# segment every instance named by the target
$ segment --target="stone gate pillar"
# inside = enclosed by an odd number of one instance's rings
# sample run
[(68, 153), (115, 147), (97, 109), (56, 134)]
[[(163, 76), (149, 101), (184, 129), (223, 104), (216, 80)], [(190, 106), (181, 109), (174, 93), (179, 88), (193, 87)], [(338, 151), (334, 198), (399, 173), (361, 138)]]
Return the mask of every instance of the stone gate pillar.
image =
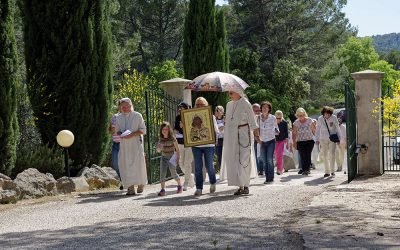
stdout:
[(175, 78), (173, 79), (172, 79), (160, 82), (160, 84), (161, 88), (165, 90), (167, 94), (171, 95), (175, 98), (182, 100), (186, 103), (192, 106), (192, 103), (191, 90), (185, 89), (186, 85), (192, 80), (190, 80), (179, 78)]
[(378, 100), (381, 96), (381, 81), (384, 75), (383, 72), (369, 70), (353, 73), (351, 75), (355, 82), (356, 105), (357, 119), (357, 144), (364, 144), (368, 146), (367, 150), (361, 150), (358, 156), (358, 174), (363, 175), (378, 175), (383, 173), (382, 154), (382, 124), (381, 109), (376, 113), (372, 113), (376, 106), (376, 104), (371, 100)]

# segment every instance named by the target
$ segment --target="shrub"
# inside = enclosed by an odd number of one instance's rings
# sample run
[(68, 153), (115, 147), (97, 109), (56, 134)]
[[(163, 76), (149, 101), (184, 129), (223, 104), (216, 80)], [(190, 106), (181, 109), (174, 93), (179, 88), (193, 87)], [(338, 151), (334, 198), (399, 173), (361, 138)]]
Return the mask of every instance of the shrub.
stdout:
[(12, 176), (15, 177), (19, 173), (29, 168), (36, 168), (39, 172), (44, 173), (51, 173), (56, 179), (63, 176), (65, 172), (64, 169), (64, 159), (62, 149), (58, 148), (49, 148), (48, 145), (39, 145), (33, 150), (26, 148), (24, 148), (19, 152), (18, 157), (16, 162), (16, 166), (13, 170)]

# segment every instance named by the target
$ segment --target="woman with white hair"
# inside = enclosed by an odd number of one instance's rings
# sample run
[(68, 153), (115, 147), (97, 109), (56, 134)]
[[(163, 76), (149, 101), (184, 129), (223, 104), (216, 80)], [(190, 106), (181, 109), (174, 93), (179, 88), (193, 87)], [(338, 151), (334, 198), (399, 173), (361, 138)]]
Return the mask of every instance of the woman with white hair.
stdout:
[(297, 108), (296, 115), (297, 119), (293, 124), (293, 129), (292, 133), (293, 143), (294, 148), (298, 150), (300, 155), (300, 159), (302, 167), (302, 175), (310, 175), (311, 158), (311, 154), (314, 146), (314, 139), (313, 139), (316, 129), (316, 125), (314, 121), (307, 115), (306, 111), (302, 108)]
[(253, 133), (258, 137), (258, 126), (252, 109), (252, 105), (244, 98), (244, 94), (242, 90), (231, 90), (229, 93), (231, 100), (227, 105), (226, 111), (224, 135), (221, 170), (221, 180), (228, 179), (228, 186), (239, 186), (238, 190), (233, 194), (236, 195), (249, 194), (250, 177), (256, 177), (256, 161), (254, 151), (254, 140)]
[(127, 195), (135, 195), (135, 185), (137, 185), (137, 193), (142, 193), (145, 184), (147, 184), (147, 176), (144, 153), (143, 141), (142, 137), (146, 132), (146, 127), (143, 118), (141, 114), (133, 110), (132, 101), (128, 98), (122, 98), (120, 101), (121, 113), (117, 116), (116, 123), (116, 129), (121, 136), (120, 148), (118, 156), (119, 169), (123, 186), (128, 188)]

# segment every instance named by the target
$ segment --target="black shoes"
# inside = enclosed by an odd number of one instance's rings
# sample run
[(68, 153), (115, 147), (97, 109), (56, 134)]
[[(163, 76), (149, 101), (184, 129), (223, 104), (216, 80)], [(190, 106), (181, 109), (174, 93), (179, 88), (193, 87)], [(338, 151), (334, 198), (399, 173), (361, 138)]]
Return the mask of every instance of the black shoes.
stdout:
[(310, 171), (303, 171), (302, 175), (307, 175), (307, 177), (310, 173)]
[(258, 174), (259, 176), (263, 176), (263, 174), (264, 176), (263, 171), (258, 171)]
[(301, 168), (298, 172), (298, 174), (303, 174), (303, 170)]
[(329, 177), (331, 175), (329, 174), (324, 174), (324, 178)]

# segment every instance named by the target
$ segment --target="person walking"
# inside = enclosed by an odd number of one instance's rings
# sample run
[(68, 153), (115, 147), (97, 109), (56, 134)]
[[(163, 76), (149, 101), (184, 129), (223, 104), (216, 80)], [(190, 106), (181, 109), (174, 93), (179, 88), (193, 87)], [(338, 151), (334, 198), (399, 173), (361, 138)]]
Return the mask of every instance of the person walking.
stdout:
[(142, 135), (146, 134), (146, 128), (144, 120), (141, 114), (133, 109), (132, 101), (128, 98), (123, 98), (120, 100), (121, 108), (121, 113), (117, 116), (116, 123), (116, 130), (121, 136), (120, 148), (118, 155), (118, 164), (123, 186), (128, 188), (127, 195), (135, 195), (135, 185), (137, 185), (137, 193), (142, 193), (145, 184), (147, 184), (147, 176), (144, 152), (143, 141)]
[[(261, 145), (256, 141), (258, 140), (254, 139), (254, 149), (256, 160), (257, 171), (259, 176), (263, 176), (264, 174), (263, 165), (262, 160), (260, 156), (260, 151)], [(260, 105), (258, 103), (254, 103), (252, 106), (253, 112), (256, 120), (258, 120), (258, 116), (260, 115), (261, 111)]]
[(112, 156), (111, 154), (112, 160), (112, 167), (116, 172), (119, 178), (121, 178), (118, 165), (118, 156), (121, 138), (116, 129), (117, 116), (120, 114), (120, 100), (118, 100), (117, 103), (117, 113), (113, 115), (111, 120), (110, 127), (110, 131), (112, 135)]
[(217, 106), (215, 109), (215, 116), (217, 124), (218, 129), (218, 133), (217, 137), (215, 151), (216, 149), (217, 161), (217, 170), (220, 170), (221, 166), (222, 154), (223, 147), (224, 131), (225, 123), (224, 108), (221, 106)]
[[(323, 156), (325, 171), (324, 177), (334, 176), (335, 174), (334, 165), (335, 167), (335, 156), (336, 144), (339, 144), (341, 137), (341, 131), (339, 125), (338, 119), (333, 113), (334, 109), (328, 106), (324, 106), (321, 111), (321, 116), (318, 118), (315, 138), (317, 145), (320, 145), (321, 152)], [(337, 141), (335, 142), (331, 140), (331, 135), (336, 135)]]
[(298, 150), (300, 157), (301, 164), (302, 168), (302, 175), (310, 175), (311, 159), (311, 155), (314, 145), (314, 141), (313, 137), (315, 133), (315, 124), (311, 118), (307, 115), (306, 111), (302, 108), (298, 108), (296, 111), (296, 116), (297, 118), (293, 124), (292, 134), (293, 142), (293, 147)]
[(261, 103), (261, 115), (259, 116), (258, 123), (260, 130), (259, 143), (261, 144), (260, 155), (263, 163), (263, 167), (266, 179), (264, 184), (268, 184), (274, 182), (274, 165), (273, 160), (276, 143), (275, 136), (280, 133), (276, 117), (270, 113), (272, 109), (272, 105), (269, 101), (265, 101)]
[(184, 174), (184, 178), (183, 191), (186, 191), (189, 187), (192, 188), (194, 187), (194, 177), (192, 171), (193, 154), (191, 147), (184, 147), (183, 128), (183, 124), (181, 120), (181, 116), (180, 111), (188, 109), (191, 107), (187, 103), (181, 102), (178, 106), (178, 110), (179, 114), (175, 118), (174, 130), (175, 134), (178, 144), (180, 154), (179, 161), (179, 165)]
[(279, 110), (275, 111), (275, 116), (277, 120), (279, 130), (279, 134), (275, 136), (276, 141), (275, 152), (275, 156), (277, 168), (277, 174), (280, 175), (284, 172), (283, 161), (284, 146), (288, 147), (288, 124), (284, 118), (283, 117), (283, 112)]
[(339, 126), (341, 133), (341, 138), (340, 143), (341, 144), (337, 145), (336, 152), (335, 157), (336, 155), (336, 160), (337, 170), (335, 171), (339, 172), (343, 170), (342, 169), (345, 153), (347, 141), (346, 143), (346, 128), (344, 124), (343, 123), (342, 119), (338, 118)]
[[(203, 165), (205, 167), (208, 173), (210, 184), (210, 193), (214, 193), (216, 190), (216, 181), (215, 170), (213, 165), (213, 161), (215, 149), (215, 144), (205, 144), (207, 145), (196, 146), (192, 147), (192, 149), (195, 165), (195, 176), (196, 190), (194, 194), (196, 196), (200, 196), (202, 195), (204, 179), (203, 178)], [(203, 97), (198, 97), (195, 102), (195, 108), (204, 107), (208, 106), (207, 100)], [(218, 132), (218, 128), (216, 123), (215, 116), (213, 116), (213, 120), (214, 130)], [(203, 163), (203, 155), (204, 157), (204, 165)]]
[(227, 105), (227, 109), (225, 123), (225, 130), (223, 151), (222, 155), (221, 176), (221, 180), (228, 179), (228, 186), (238, 186), (238, 188), (234, 195), (249, 194), (249, 189), (250, 179), (256, 177), (256, 161), (254, 151), (254, 139), (253, 134), (258, 137), (259, 136), (257, 123), (251, 105), (244, 96), (244, 92), (241, 90), (233, 90), (228, 92), (231, 100)]
[(157, 144), (157, 151), (162, 153), (160, 164), (160, 181), (161, 189), (157, 196), (165, 196), (166, 192), (165, 191), (165, 180), (167, 173), (167, 169), (170, 169), (171, 177), (175, 179), (178, 185), (176, 193), (182, 193), (183, 187), (182, 187), (179, 175), (177, 173), (177, 166), (179, 163), (180, 154), (179, 156), (179, 147), (176, 139), (174, 135), (171, 127), (169, 123), (165, 121), (161, 124), (159, 134), (160, 138)]

